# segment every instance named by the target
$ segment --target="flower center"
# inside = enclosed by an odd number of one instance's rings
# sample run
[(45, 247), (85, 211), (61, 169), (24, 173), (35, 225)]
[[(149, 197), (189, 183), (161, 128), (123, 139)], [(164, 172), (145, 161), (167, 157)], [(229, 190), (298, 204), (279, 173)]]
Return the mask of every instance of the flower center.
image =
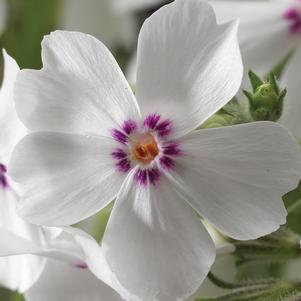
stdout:
[(144, 164), (148, 164), (154, 160), (157, 156), (159, 153), (159, 149), (157, 143), (155, 139), (150, 133), (146, 133), (146, 134), (139, 135), (138, 137), (134, 137), (134, 141), (132, 149), (132, 158), (137, 161)]
[(141, 186), (146, 186), (150, 184), (155, 186), (160, 180), (162, 171), (170, 171), (174, 169), (176, 165), (176, 158), (183, 155), (183, 153), (178, 142), (170, 140), (170, 135), (173, 130), (173, 125), (171, 120), (162, 118), (160, 114), (155, 113), (147, 115), (141, 124), (131, 119), (125, 120), (120, 128), (111, 129), (111, 137), (117, 142), (116, 147), (112, 150), (111, 155), (114, 161), (117, 171), (127, 174), (130, 170), (135, 169), (134, 178), (134, 182)]
[(301, 4), (300, 0), (299, 0), (294, 7), (289, 8), (284, 14), (284, 18), (288, 21), (290, 26), (289, 27), (291, 33), (294, 34), (301, 34)]

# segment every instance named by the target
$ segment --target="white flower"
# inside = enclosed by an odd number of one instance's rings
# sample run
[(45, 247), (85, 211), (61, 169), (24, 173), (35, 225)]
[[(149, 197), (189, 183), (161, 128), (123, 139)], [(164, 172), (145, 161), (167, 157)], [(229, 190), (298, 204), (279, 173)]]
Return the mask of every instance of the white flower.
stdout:
[(266, 75), (273, 68), (292, 50), (294, 50), (293, 55), (289, 62), (281, 79), (283, 86), (288, 88), (288, 93), (285, 99), (283, 115), (280, 122), (293, 132), (296, 136), (301, 137), (301, 126), (300, 121), (301, 107), (300, 102), (301, 54), (301, 4), (299, 0), (270, 0), (254, 1), (230, 1), (212, 2), (219, 21), (224, 21), (239, 17), (241, 21), (239, 33), (239, 37), (243, 59), (246, 70), (251, 69), (262, 76)]
[(58, 262), (48, 261), (44, 271), (42, 275), (36, 283), (35, 285), (25, 292), (25, 297), (26, 301), (122, 301), (121, 297), (109, 287), (100, 281), (87, 269), (78, 269)]
[[(1, 130), (0, 135), (0, 254), (0, 284), (8, 289), (15, 290), (21, 293), (27, 292), (31, 296), (35, 296), (36, 289), (40, 291), (45, 288), (39, 284), (41, 275), (43, 280), (48, 274), (49, 266), (54, 268), (58, 265), (54, 261), (46, 260), (49, 258), (64, 262), (60, 267), (61, 271), (72, 272), (73, 276), (61, 282), (61, 286), (67, 285), (66, 281), (79, 281), (89, 274), (88, 266), (90, 261), (89, 256), (97, 256), (99, 267), (96, 272), (98, 277), (107, 284), (98, 280), (97, 291), (103, 293), (98, 296), (106, 296), (105, 300), (122, 300), (113, 289), (107, 285), (118, 287), (118, 290), (125, 295), (127, 293), (121, 289), (115, 280), (104, 258), (103, 252), (97, 243), (91, 237), (80, 230), (71, 228), (65, 228), (45, 227), (28, 224), (17, 215), (16, 210), (19, 199), (15, 183), (7, 176), (7, 162), (14, 146), (26, 131), (18, 119), (16, 114), (12, 97), (13, 86), (19, 69), (18, 64), (3, 50), (4, 62), (4, 79), (0, 93), (0, 126)], [(49, 300), (65, 301), (62, 288), (57, 297)], [(55, 285), (59, 278), (57, 274), (57, 279), (48, 278), (48, 286)], [(65, 297), (71, 293), (65, 290)], [(84, 282), (82, 288), (88, 285)], [(39, 300), (45, 301), (45, 296)], [(49, 299), (54, 295), (48, 294)], [(76, 300), (74, 296), (70, 300)]]
[[(17, 118), (12, 97), (12, 91), (14, 82), (19, 69), (15, 61), (3, 50), (4, 66), (3, 82), (0, 93), (0, 183), (0, 200), (2, 209), (0, 211), (0, 231), (10, 231), (10, 233), (17, 233), (24, 239), (31, 237), (37, 238), (40, 234), (28, 225), (23, 227), (23, 222), (15, 215), (15, 208), (17, 200), (17, 195), (8, 179), (7, 172), (7, 166), (9, 158), (13, 148), (18, 141), (25, 133), (25, 128)], [(37, 257), (25, 256), (19, 256), (12, 260), (12, 258), (0, 259), (0, 281), (1, 285), (14, 290), (23, 291), (30, 287), (37, 278), (43, 266), (43, 259)], [(4, 237), (1, 237), (1, 241), (8, 245), (10, 243), (5, 241)], [(20, 277), (16, 277), (17, 273)]]
[(43, 70), (24, 70), (18, 75), (15, 92), (18, 113), (26, 126), (33, 132), (22, 140), (16, 148), (9, 166), (11, 175), (26, 189), (18, 210), (28, 221), (39, 224), (56, 225), (72, 224), (99, 211), (116, 197), (116, 201), (103, 240), (106, 259), (122, 286), (143, 300), (181, 300), (194, 292), (205, 277), (215, 257), (214, 244), (192, 208), (201, 213), (222, 232), (236, 239), (251, 239), (272, 232), (285, 222), (286, 213), (281, 196), (296, 186), (300, 177), (300, 160), (298, 146), (281, 126), (273, 123), (263, 122), (225, 128), (194, 131), (204, 121), (227, 103), (236, 93), (240, 85), (243, 72), (237, 38), (237, 21), (217, 26), (212, 8), (205, 2), (198, 0), (177, 0), (161, 9), (145, 22), (139, 36), (137, 90), (136, 99), (113, 57), (104, 45), (93, 37), (81, 33), (57, 31), (45, 38), (42, 44)]

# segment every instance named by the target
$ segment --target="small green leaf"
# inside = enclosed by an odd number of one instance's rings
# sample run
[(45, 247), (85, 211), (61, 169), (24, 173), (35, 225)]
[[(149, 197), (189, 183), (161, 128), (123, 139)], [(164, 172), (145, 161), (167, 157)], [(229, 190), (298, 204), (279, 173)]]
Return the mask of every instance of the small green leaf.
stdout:
[(272, 71), (269, 75), (269, 77), (268, 81), (271, 85), (273, 89), (276, 93), (278, 96), (280, 92), (277, 82), (276, 77)]
[(249, 79), (250, 80), (253, 90), (253, 92), (255, 92), (257, 88), (263, 84), (264, 84), (264, 81), (256, 74), (251, 70), (250, 69), (248, 73)]

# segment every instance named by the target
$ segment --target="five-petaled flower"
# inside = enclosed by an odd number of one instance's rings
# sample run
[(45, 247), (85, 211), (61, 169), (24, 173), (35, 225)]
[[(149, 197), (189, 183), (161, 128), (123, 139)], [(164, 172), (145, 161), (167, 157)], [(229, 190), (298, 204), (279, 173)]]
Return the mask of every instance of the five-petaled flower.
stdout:
[(18, 76), (15, 89), (16, 106), (20, 117), (31, 133), (22, 140), (15, 149), (9, 168), (11, 176), (22, 185), (25, 192), (19, 206), (19, 213), (30, 222), (49, 225), (72, 224), (94, 214), (116, 198), (115, 204), (102, 242), (106, 258), (121, 285), (143, 300), (181, 300), (194, 292), (205, 277), (215, 257), (215, 246), (195, 211), (199, 212), (225, 234), (237, 239), (252, 239), (272, 232), (285, 222), (286, 211), (280, 196), (296, 186), (300, 177), (299, 147), (280, 125), (264, 122), (206, 130), (195, 130), (198, 126), (227, 103), (236, 93), (240, 86), (243, 70), (236, 34), (238, 21), (217, 25), (212, 8), (201, 0), (177, 0), (158, 11), (145, 22), (141, 30), (138, 43), (138, 67), (136, 97), (135, 97), (113, 57), (104, 45), (93, 37), (82, 33), (58, 31), (45, 38), (42, 44), (43, 69), (39, 70), (22, 70)]

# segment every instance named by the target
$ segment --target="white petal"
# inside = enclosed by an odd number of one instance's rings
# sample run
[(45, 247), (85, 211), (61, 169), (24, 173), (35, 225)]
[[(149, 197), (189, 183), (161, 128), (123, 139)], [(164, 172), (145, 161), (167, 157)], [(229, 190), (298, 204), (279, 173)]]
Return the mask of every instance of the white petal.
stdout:
[(192, 294), (199, 286), (207, 274), (215, 256), (215, 249), (212, 240), (193, 210), (176, 194), (172, 186), (162, 177), (158, 185), (145, 188), (137, 186), (133, 183), (132, 175), (130, 175), (124, 185), (117, 199), (103, 239), (103, 246), (108, 263), (120, 283), (131, 292), (145, 301), (156, 300), (180, 300)]
[[(23, 292), (31, 287), (39, 278), (45, 266), (46, 258), (65, 263), (74, 267), (81, 267), (86, 268), (91, 260), (98, 262), (92, 265), (97, 267), (96, 274), (99, 279), (112, 286), (115, 282), (112, 274), (105, 260), (100, 247), (92, 237), (80, 230), (71, 227), (61, 228), (51, 228), (29, 225), (16, 216), (15, 210), (8, 211), (7, 208), (2, 208), (1, 213), (7, 214), (7, 220), (1, 220), (2, 224), (0, 228), (0, 234), (1, 238), (0, 243), (0, 267), (4, 267), (0, 271), (0, 284), (10, 289), (17, 290)], [(28, 237), (22, 236), (22, 232), (29, 229), (34, 230), (41, 234), (38, 241), (34, 236)], [(4, 199), (4, 201), (14, 201), (14, 199)], [(11, 230), (5, 229), (11, 226)], [(96, 259), (93, 255), (97, 255)], [(10, 221), (8, 222), (10, 216)]]
[[(239, 35), (239, 40), (246, 73), (250, 68), (260, 75), (264, 76), (281, 61), (298, 42), (290, 32), (289, 27), (289, 23), (282, 17), (289, 7), (293, 6), (293, 2), (280, 0), (275, 1), (212, 1), (211, 3), (217, 16), (218, 22), (223, 22), (231, 20), (235, 18), (240, 18)], [(245, 82), (245, 86), (250, 84)]]
[(107, 205), (116, 196), (123, 180), (123, 174), (116, 171), (111, 154), (114, 140), (98, 136), (89, 136), (54, 133), (40, 132), (28, 135), (18, 144), (13, 154), (9, 169), (13, 178), (21, 184), (25, 191), (19, 206), (19, 212), (26, 220), (36, 224), (51, 225), (67, 225), (73, 224), (95, 213)]
[(236, 35), (238, 22), (234, 22), (216, 26), (215, 14), (208, 3), (198, 0), (177, 0), (171, 4), (165, 6), (152, 15), (144, 24), (140, 32), (138, 50), (137, 97), (144, 115), (151, 113), (159, 113), (175, 122), (175, 134), (179, 136), (195, 128), (223, 106), (236, 94), (241, 83), (242, 73), (242, 64)]
[(0, 92), (0, 158), (0, 163), (5, 163), (6, 165), (13, 148), (17, 142), (25, 133), (25, 129), (21, 122), (18, 119), (15, 109), (13, 98), (13, 88), (18, 71), (19, 73), (19, 68), (15, 60), (8, 55), (4, 49), (3, 51), (4, 65), (4, 69), (3, 80)]
[(122, 301), (121, 297), (112, 289), (98, 279), (87, 269), (79, 269), (64, 264), (51, 261), (48, 261), (46, 268), (38, 282), (29, 290), (25, 294), (26, 300), (29, 301), (85, 301)]
[(82, 252), (85, 264), (87, 265), (93, 274), (103, 282), (116, 290), (125, 299), (129, 301), (141, 301), (136, 296), (132, 294), (120, 284), (116, 277), (109, 266), (105, 257), (103, 248), (99, 246), (99, 245), (91, 236), (84, 232), (79, 229), (72, 227), (64, 228), (64, 231), (73, 237), (77, 244), (77, 245), (81, 247)]
[(76, 32), (57, 31), (45, 37), (42, 43), (42, 49), (43, 69), (38, 71), (30, 70), (22, 70), (17, 78), (15, 90), (17, 109), (21, 119), (30, 130), (42, 130), (75, 133), (91, 133), (105, 135), (110, 135), (110, 129), (122, 124), (126, 120), (132, 118), (139, 119), (139, 110), (134, 96), (114, 58), (109, 51), (101, 42), (89, 35)]
[[(0, 190), (0, 198), (2, 206), (0, 212), (0, 234), (1, 238), (0, 243), (0, 284), (10, 289), (23, 292), (31, 287), (39, 278), (45, 266), (46, 258), (53, 259), (75, 267), (86, 267), (91, 262), (98, 278), (108, 284), (119, 288), (105, 260), (102, 250), (93, 238), (86, 233), (78, 229), (70, 227), (58, 228), (42, 227), (28, 224), (19, 218), (16, 213), (17, 195), (9, 190), (6, 191)], [(124, 294), (123, 289), (120, 288), (120, 292)]]
[[(4, 190), (0, 188), (0, 198), (1, 202), (0, 215), (0, 256), (2, 257), (6, 256), (32, 254), (39, 255), (70, 263), (75, 265), (84, 262), (85, 256), (80, 245), (76, 242), (75, 237), (83, 234), (79, 229), (76, 234), (67, 228), (48, 228), (30, 224), (21, 219), (17, 214), (18, 196), (13, 190), (9, 189)], [(24, 257), (24, 262), (26, 258), (32, 259), (32, 256), (19, 256), (11, 258), (19, 258)], [(35, 257), (37, 262), (41, 262), (41, 258)]]
[(301, 113), (301, 109), (300, 94), (301, 90), (300, 86), (301, 70), (301, 47), (294, 54), (292, 58), (289, 62), (281, 80), (282, 86), (287, 88), (287, 94), (284, 101), (283, 113), (281, 117), (280, 122), (284, 125), (295, 135), (301, 140), (301, 118), (300, 120)]
[[(1, 238), (0, 243), (0, 254), (1, 256), (9, 254), (28, 254), (40, 250), (39, 242), (42, 237), (41, 231), (32, 225), (27, 224), (18, 217), (15, 212), (17, 201), (17, 195), (11, 190), (4, 191), (0, 187), (0, 199), (1, 203), (0, 214), (0, 234)], [(30, 287), (36, 282), (43, 270), (45, 263), (45, 259), (30, 255), (19, 255), (4, 258), (0, 258), (0, 284), (5, 287), (12, 290), (16, 290), (22, 293)]]
[(222, 232), (236, 239), (244, 240), (253, 239), (270, 233), (286, 222), (286, 211), (281, 197), (287, 192), (296, 187), (301, 177), (301, 167), (300, 148), (284, 128), (277, 124), (268, 122), (258, 122), (250, 124), (214, 129), (202, 130), (186, 136), (180, 141), (183, 151), (187, 155), (179, 159), (177, 163), (177, 173), (173, 180), (178, 183), (181, 191), (194, 208), (210, 221)]

